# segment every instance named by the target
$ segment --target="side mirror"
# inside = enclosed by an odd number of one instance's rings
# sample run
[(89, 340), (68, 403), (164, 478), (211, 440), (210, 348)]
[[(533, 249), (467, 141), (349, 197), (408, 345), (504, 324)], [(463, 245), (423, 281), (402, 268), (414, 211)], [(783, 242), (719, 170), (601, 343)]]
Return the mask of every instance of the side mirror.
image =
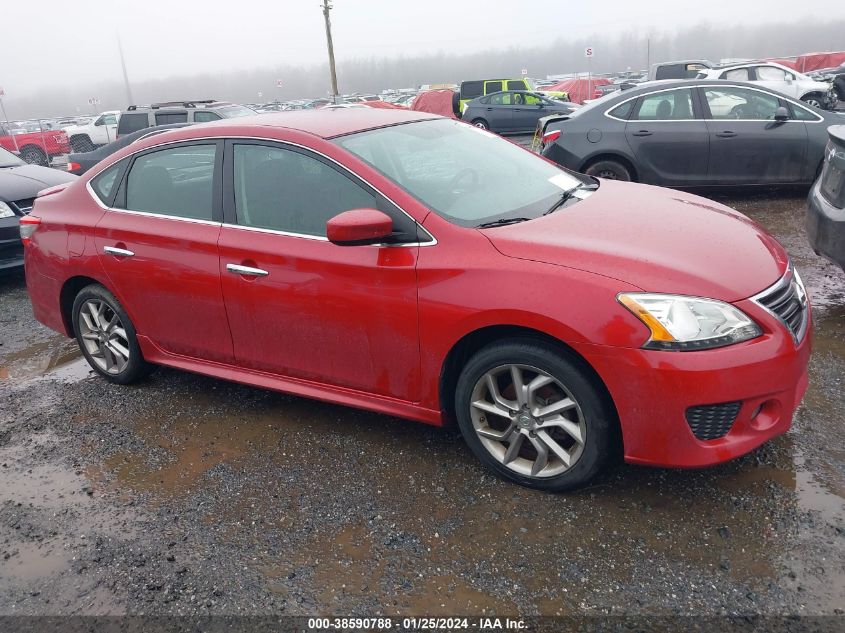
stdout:
[(327, 221), (326, 225), (328, 241), (338, 245), (364, 245), (378, 243), (390, 236), (393, 230), (393, 221), (389, 216), (377, 209), (352, 209), (341, 213)]
[(785, 106), (779, 106), (776, 110), (774, 117), (774, 121), (788, 121), (790, 118), (789, 112)]

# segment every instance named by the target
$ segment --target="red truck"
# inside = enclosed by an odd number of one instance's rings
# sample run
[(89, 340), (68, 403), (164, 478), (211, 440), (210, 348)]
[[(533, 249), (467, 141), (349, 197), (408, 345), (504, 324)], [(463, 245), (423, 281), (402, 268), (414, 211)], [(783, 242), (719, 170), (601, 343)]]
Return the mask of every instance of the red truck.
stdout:
[(51, 157), (69, 153), (70, 149), (69, 141), (66, 133), (61, 130), (49, 130), (28, 133), (12, 134), (6, 123), (0, 123), (0, 146), (19, 155), (26, 163), (49, 166)]

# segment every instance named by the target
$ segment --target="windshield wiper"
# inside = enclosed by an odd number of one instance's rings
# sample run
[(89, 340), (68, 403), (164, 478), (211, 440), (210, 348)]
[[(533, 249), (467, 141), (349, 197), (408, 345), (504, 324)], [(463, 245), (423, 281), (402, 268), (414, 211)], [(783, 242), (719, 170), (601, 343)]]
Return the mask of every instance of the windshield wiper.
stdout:
[(512, 218), (503, 218), (493, 221), (483, 223), (476, 226), (476, 228), (486, 228), (498, 226), (508, 225), (530, 220), (530, 218), (522, 217), (516, 217)]
[(591, 191), (597, 189), (597, 185), (588, 185), (584, 183), (579, 183), (579, 184), (564, 191), (563, 191), (561, 195), (557, 200), (543, 215), (547, 215), (555, 211), (572, 198), (577, 191), (583, 189)]

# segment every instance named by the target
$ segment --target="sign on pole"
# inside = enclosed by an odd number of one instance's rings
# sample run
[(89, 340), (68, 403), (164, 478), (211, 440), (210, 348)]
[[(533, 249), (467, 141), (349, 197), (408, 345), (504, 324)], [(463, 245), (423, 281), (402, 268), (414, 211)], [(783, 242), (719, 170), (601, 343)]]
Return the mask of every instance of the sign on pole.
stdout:
[(594, 52), (593, 47), (586, 47), (585, 50), (585, 57), (589, 59), (593, 57)]
[(521, 70), (521, 74), (524, 76), (527, 76), (528, 74), (528, 70), (524, 68)]
[(258, 98), (262, 98), (263, 96), (263, 92), (259, 91), (257, 94)]
[(96, 97), (92, 97), (88, 99), (88, 104), (93, 106), (101, 104), (100, 103), (100, 99)]
[(277, 88), (281, 88), (283, 87), (283, 83), (282, 79), (277, 79), (276, 82), (276, 86)]

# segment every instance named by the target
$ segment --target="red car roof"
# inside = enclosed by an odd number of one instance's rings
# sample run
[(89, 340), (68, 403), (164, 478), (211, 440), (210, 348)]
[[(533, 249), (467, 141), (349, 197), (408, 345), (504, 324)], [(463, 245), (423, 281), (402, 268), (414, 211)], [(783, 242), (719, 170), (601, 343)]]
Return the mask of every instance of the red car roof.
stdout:
[(223, 120), (205, 124), (202, 127), (265, 126), (293, 129), (312, 134), (326, 139), (376, 128), (422, 120), (440, 118), (435, 115), (403, 109), (357, 108), (303, 110), (261, 114), (254, 116)]

